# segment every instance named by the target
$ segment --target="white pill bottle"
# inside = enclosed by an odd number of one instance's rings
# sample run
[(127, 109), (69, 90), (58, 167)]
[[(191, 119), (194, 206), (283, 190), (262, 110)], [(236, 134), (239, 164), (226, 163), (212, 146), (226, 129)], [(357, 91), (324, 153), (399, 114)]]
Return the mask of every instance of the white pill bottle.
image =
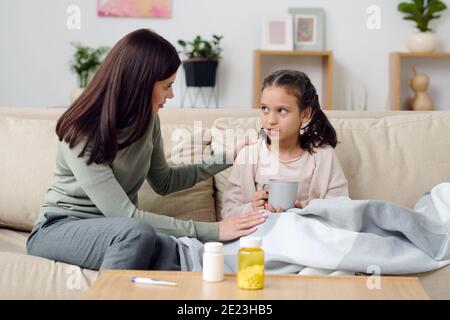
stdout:
[(204, 244), (203, 263), (203, 280), (209, 282), (218, 282), (224, 280), (224, 263), (223, 244), (219, 242), (208, 242)]

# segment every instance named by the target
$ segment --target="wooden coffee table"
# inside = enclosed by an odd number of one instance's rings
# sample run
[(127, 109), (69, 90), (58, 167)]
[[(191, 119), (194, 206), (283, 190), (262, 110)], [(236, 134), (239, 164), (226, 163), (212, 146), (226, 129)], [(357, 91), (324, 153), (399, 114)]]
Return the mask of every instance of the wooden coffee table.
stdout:
[[(375, 282), (372, 277), (362, 276), (309, 276), (287, 275), (265, 275), (265, 288), (261, 290), (242, 290), (237, 287), (235, 274), (226, 274), (224, 281), (216, 283), (203, 282), (201, 273), (184, 272), (115, 270), (104, 270), (96, 281), (84, 294), (83, 299), (103, 299), (114, 300), (131, 299), (136, 300), (147, 299), (170, 300), (234, 300), (239, 299), (254, 300), (335, 299), (403, 299), (420, 300), (429, 298), (416, 277), (380, 277), (379, 288), (372, 289)], [(158, 280), (177, 282), (177, 287), (136, 284), (131, 282), (132, 277), (147, 277)]]

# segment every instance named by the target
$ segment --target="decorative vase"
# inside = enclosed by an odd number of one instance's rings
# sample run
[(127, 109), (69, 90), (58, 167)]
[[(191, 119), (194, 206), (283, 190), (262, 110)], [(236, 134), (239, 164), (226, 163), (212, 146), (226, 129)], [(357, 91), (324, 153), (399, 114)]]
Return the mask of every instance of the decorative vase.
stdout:
[(432, 52), (436, 50), (438, 42), (437, 35), (433, 32), (416, 32), (409, 35), (407, 41), (407, 46), (411, 52)]
[(76, 88), (75, 88), (71, 91), (70, 96), (70, 103), (72, 104), (83, 92), (85, 88), (82, 88), (78, 87)]
[(409, 81), (409, 85), (411, 89), (412, 89), (414, 93), (414, 97), (410, 101), (410, 109), (417, 111), (429, 111), (433, 110), (433, 102), (431, 97), (428, 92), (430, 80), (429, 76), (424, 73), (417, 73), (415, 68), (413, 67), (412, 71), (412, 76)]

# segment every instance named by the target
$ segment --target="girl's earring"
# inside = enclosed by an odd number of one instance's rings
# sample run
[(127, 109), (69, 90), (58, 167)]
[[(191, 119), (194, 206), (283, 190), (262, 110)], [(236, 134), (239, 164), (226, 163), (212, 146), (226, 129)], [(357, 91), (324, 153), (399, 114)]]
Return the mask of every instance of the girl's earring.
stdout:
[(300, 135), (303, 135), (306, 130), (307, 126), (308, 128), (309, 122), (306, 122), (304, 125), (303, 123), (300, 129)]

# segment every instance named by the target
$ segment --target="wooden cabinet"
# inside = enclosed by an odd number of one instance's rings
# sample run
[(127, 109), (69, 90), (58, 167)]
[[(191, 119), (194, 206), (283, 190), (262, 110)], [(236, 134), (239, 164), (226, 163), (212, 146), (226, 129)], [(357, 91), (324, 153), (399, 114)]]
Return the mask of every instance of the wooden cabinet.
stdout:
[[(306, 73), (310, 77), (318, 92), (321, 105), (323, 109), (332, 109), (333, 105), (333, 51), (278, 51), (256, 50), (254, 53), (254, 72), (253, 95), (253, 107), (259, 107), (260, 103), (260, 96), (262, 83), (265, 77), (275, 70), (283, 68), (297, 69)], [(314, 69), (320, 80), (315, 79), (309, 70), (310, 68)]]

